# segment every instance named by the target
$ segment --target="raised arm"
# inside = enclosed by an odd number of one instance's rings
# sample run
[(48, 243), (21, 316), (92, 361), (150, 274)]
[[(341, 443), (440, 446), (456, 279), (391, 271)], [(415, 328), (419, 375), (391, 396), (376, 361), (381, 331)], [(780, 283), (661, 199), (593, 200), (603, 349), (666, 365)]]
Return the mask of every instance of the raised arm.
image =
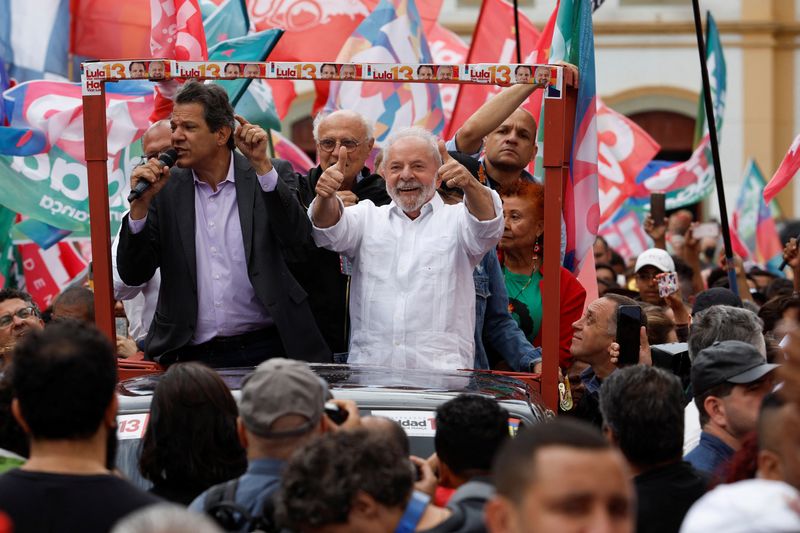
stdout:
[(498, 127), (532, 94), (536, 87), (535, 85), (519, 84), (504, 89), (486, 102), (470, 117), (463, 124), (456, 133), (456, 144), (458, 151), (469, 154), (476, 153), (481, 149), (483, 138)]
[(344, 178), (343, 172), (348, 160), (348, 154), (344, 146), (340, 147), (338, 162), (336, 164), (328, 167), (318, 180), (315, 191), (317, 196), (312, 206), (311, 219), (314, 225), (319, 228), (328, 228), (334, 226), (339, 220), (341, 216), (341, 211), (337, 193), (343, 182)]

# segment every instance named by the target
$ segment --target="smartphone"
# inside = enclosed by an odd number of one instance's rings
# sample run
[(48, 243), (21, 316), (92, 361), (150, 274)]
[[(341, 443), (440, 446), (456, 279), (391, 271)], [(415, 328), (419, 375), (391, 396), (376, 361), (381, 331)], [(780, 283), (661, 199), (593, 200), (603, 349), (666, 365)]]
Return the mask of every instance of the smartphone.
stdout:
[(712, 222), (698, 224), (695, 228), (692, 233), (695, 239), (700, 239), (708, 237), (711, 238), (718, 238), (720, 232), (719, 227), (716, 223)]
[(640, 330), (642, 323), (642, 309), (637, 305), (618, 305), (617, 318), (616, 341), (620, 346), (618, 362), (618, 366), (633, 365), (639, 363), (640, 335)]
[(650, 214), (653, 219), (656, 226), (660, 226), (664, 225), (664, 220), (666, 215), (665, 202), (665, 193), (651, 193), (650, 198)]
[(337, 425), (341, 425), (348, 419), (349, 413), (345, 410), (341, 408), (333, 402), (327, 402), (324, 406), (324, 411), (328, 418)]
[(127, 318), (123, 317), (115, 317), (115, 328), (117, 337), (128, 337), (128, 322)]
[(664, 298), (678, 291), (679, 287), (677, 273), (675, 272), (668, 272), (656, 275), (656, 279), (658, 285), (659, 297)]

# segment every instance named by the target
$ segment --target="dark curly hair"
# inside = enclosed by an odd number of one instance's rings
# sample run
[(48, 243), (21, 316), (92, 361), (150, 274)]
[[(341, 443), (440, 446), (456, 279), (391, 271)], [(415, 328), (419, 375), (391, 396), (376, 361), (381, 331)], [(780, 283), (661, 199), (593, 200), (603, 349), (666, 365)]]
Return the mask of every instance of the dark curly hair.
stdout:
[(213, 485), (239, 476), (244, 473), (247, 465), (246, 454), (239, 441), (236, 427), (237, 407), (232, 394), (219, 375), (212, 369), (199, 363), (181, 363), (172, 365), (157, 385), (152, 399), (150, 420), (143, 440), (139, 468), (143, 476), (154, 483), (156, 490), (163, 484), (199, 493)]
[(283, 476), (282, 487), (276, 501), (276, 516), (280, 524), (293, 531), (322, 527), (331, 524), (342, 524), (347, 522), (354, 499), (359, 491), (365, 492), (382, 505), (392, 508), (404, 508), (411, 495), (413, 487), (413, 469), (409, 460), (389, 438), (364, 430), (330, 433), (312, 441), (303, 449), (294, 454)]
[(436, 413), (435, 449), (439, 460), (448, 466), (456, 475), (469, 477), (471, 473), (489, 475), (494, 457), (501, 446), (509, 436), (508, 413), (494, 399), (474, 394), (462, 394), (438, 407)]

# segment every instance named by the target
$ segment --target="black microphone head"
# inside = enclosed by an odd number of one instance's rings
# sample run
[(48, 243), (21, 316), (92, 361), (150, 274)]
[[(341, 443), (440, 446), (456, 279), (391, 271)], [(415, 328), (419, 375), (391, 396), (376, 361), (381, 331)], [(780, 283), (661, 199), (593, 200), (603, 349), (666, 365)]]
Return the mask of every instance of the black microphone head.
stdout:
[(175, 163), (178, 156), (177, 152), (174, 148), (170, 148), (160, 154), (158, 159), (167, 167), (172, 167)]

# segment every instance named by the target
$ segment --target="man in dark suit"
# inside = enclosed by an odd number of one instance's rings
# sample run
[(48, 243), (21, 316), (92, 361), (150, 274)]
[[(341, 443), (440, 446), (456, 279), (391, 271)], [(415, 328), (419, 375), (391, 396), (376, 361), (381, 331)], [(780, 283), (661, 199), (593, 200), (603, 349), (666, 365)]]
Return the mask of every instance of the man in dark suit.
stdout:
[(142, 285), (160, 266), (162, 281), (157, 308), (145, 344), (145, 355), (164, 364), (197, 359), (213, 366), (250, 366), (275, 355), (321, 362), (330, 360), (330, 352), (322, 338), (307, 303), (307, 295), (288, 270), (281, 249), (310, 241), (310, 223), (296, 193), (277, 173), (287, 171), (282, 162), (272, 160), (266, 155), (267, 136), (264, 130), (235, 115), (224, 91), (219, 86), (189, 82), (177, 93), (171, 122), (173, 146), (178, 153), (177, 168), (165, 169), (154, 159), (133, 170), (131, 188), (144, 179), (151, 184), (140, 198), (131, 202), (131, 211), (123, 220), (117, 257), (120, 276), (127, 285)]

